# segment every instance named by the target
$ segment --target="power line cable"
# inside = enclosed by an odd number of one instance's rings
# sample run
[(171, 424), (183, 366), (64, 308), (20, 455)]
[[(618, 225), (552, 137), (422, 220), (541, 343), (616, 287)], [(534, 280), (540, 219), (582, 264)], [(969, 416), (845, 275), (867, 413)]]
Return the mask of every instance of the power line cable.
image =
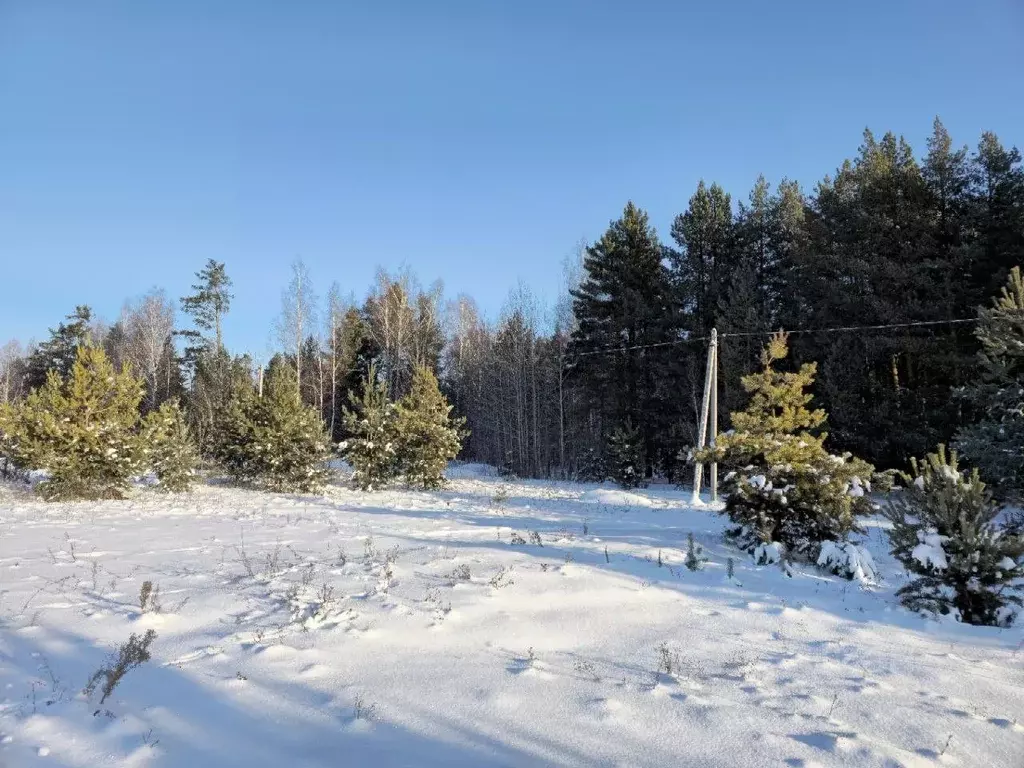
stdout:
[[(857, 326), (846, 326), (788, 330), (787, 335), (805, 335), (810, 334), (876, 330), (890, 330), (904, 328), (929, 327), (978, 323), (978, 318), (957, 319)], [(711, 340), (709, 336), (700, 336), (653, 343), (613, 347), (581, 352), (577, 352), (575, 356), (579, 357), (673, 346)], [(738, 332), (723, 332), (718, 334), (718, 339), (743, 337), (772, 336), (776, 331), (740, 331)]]

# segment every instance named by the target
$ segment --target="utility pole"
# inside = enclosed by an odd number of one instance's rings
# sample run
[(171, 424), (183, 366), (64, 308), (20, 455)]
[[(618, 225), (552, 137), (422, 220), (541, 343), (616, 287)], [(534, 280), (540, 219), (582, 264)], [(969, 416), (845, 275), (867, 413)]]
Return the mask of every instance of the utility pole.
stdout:
[[(717, 329), (712, 329), (708, 353), (704, 390), (698, 432), (698, 450), (702, 450), (709, 445), (713, 448), (716, 442), (718, 428), (717, 409), (717, 394), (718, 340)], [(703, 462), (697, 461), (695, 467), (693, 502), (699, 502), (703, 475)], [(717, 462), (711, 461), (710, 480), (712, 501), (718, 501), (717, 486)], [(709, 438), (709, 421), (710, 423), (710, 441)]]

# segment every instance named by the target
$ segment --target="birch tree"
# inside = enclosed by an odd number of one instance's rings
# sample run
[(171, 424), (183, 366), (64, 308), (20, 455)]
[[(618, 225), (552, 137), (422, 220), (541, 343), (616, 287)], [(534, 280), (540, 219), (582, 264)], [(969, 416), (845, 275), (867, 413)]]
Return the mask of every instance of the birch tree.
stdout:
[(174, 305), (163, 290), (155, 288), (136, 301), (127, 303), (123, 309), (120, 322), (124, 336), (124, 347), (129, 363), (142, 378), (146, 387), (145, 405), (147, 410), (154, 410), (169, 395), (170, 378), (169, 373), (173, 360), (173, 351), (169, 344), (174, 329), (175, 315)]
[(277, 328), (279, 340), (284, 349), (294, 355), (296, 375), (296, 391), (301, 399), (303, 370), (303, 345), (306, 333), (315, 326), (316, 320), (317, 300), (309, 270), (301, 259), (297, 259), (291, 266), (292, 278), (287, 288), (282, 295), (282, 309)]

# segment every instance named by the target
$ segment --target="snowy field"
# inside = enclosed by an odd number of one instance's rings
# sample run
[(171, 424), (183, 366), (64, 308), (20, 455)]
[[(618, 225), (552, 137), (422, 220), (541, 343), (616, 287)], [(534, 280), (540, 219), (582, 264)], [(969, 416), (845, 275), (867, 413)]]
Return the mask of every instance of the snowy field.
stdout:
[[(883, 574), (881, 584), (864, 586), (800, 566), (789, 579), (775, 566), (758, 567), (722, 542), (723, 519), (677, 490), (657, 488), (629, 494), (598, 486), (503, 481), (464, 466), (445, 491), (360, 493), (333, 486), (323, 497), (264, 494), (212, 485), (175, 498), (144, 490), (125, 502), (45, 504), (6, 488), (0, 495), (0, 766), (334, 767), (339, 766), (967, 766), (1024, 767), (1024, 629), (998, 630), (925, 620), (904, 611), (893, 597), (904, 576), (887, 554), (885, 531), (873, 526), (867, 541)], [(104, 704), (81, 690), (116, 647), (153, 629), (152, 660), (130, 671)], [(687, 534), (692, 532), (710, 559), (697, 573), (684, 567)], [(145, 580), (157, 590), (159, 611), (140, 611), (139, 595)], [(728, 557), (735, 557), (735, 578), (726, 578)]]

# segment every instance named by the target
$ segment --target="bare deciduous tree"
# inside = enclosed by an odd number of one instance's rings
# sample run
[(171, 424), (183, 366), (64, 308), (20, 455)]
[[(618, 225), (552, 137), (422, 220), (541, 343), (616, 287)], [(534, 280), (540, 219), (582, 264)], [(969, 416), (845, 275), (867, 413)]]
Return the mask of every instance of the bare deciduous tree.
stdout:
[(303, 366), (302, 365), (304, 336), (311, 329), (316, 327), (317, 300), (309, 270), (300, 258), (292, 263), (292, 278), (287, 289), (282, 293), (282, 310), (277, 327), (279, 340), (284, 350), (291, 350), (294, 355), (297, 378), (297, 392), (301, 398)]
[(175, 319), (175, 309), (173, 303), (162, 289), (154, 288), (142, 297), (126, 304), (122, 311), (120, 323), (123, 336), (123, 353), (129, 363), (144, 380), (146, 385), (146, 404), (148, 409), (156, 408), (169, 394), (169, 372), (173, 349), (171, 342)]
[(16, 340), (10, 340), (0, 348), (0, 403), (11, 402), (20, 398), (23, 394), (25, 373), (26, 355), (20, 343)]

